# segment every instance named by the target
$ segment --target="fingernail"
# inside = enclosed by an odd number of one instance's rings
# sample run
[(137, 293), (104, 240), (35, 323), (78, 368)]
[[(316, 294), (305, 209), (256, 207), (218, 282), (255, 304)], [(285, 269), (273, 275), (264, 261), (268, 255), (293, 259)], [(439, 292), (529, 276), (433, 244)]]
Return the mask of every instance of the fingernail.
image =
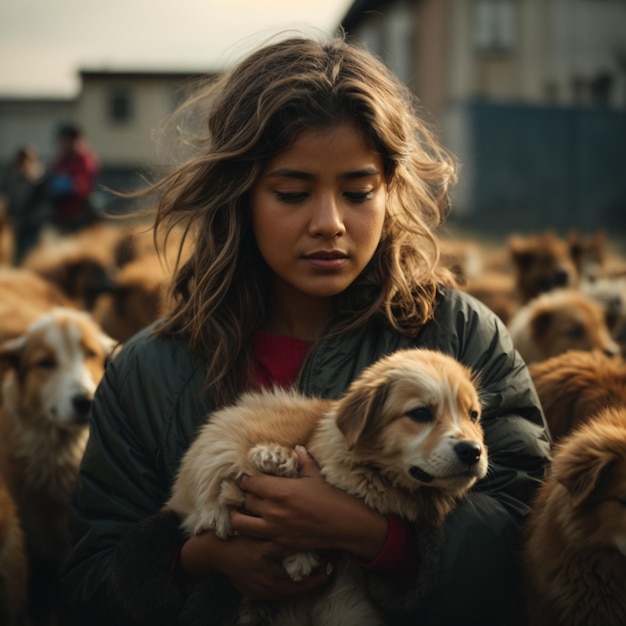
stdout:
[(296, 445), (295, 447), (296, 451), (297, 451), (303, 454), (307, 454), (307, 451), (305, 447), (301, 445)]

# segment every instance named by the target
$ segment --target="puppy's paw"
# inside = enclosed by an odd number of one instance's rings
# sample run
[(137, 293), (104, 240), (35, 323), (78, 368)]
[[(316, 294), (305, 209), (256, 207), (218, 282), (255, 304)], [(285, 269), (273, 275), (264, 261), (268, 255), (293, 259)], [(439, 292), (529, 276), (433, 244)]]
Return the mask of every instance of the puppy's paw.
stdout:
[(233, 534), (228, 510), (226, 507), (215, 505), (209, 505), (191, 514), (185, 523), (186, 528), (195, 534), (200, 534), (208, 530), (213, 530), (218, 537), (225, 538)]
[(260, 472), (268, 474), (286, 477), (294, 477), (298, 476), (298, 460), (295, 451), (277, 444), (260, 444), (253, 447), (249, 453), (249, 459)]
[(284, 558), (282, 563), (285, 570), (293, 581), (299, 581), (308, 576), (309, 576), (313, 569), (319, 565), (320, 561), (317, 555), (313, 552), (303, 552), (290, 555)]

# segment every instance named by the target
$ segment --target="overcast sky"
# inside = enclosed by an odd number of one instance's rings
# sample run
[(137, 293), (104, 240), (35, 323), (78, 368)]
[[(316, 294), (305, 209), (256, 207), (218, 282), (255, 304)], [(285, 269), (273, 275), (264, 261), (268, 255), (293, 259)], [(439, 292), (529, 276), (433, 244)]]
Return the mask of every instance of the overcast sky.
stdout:
[(276, 33), (286, 29), (309, 33), (332, 32), (352, 4), (352, 0), (36, 0), (0, 0), (0, 95), (51, 96), (71, 97), (78, 91), (78, 70), (214, 70), (225, 67)]

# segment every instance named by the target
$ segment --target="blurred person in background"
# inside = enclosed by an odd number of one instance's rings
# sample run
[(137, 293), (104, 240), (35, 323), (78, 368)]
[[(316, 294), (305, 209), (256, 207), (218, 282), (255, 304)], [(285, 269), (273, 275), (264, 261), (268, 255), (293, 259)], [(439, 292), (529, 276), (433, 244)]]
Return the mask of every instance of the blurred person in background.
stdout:
[(6, 204), (8, 219), (15, 236), (15, 245), (14, 264), (19, 265), (30, 248), (34, 246), (37, 241), (41, 224), (45, 216), (44, 193), (44, 180), (45, 168), (40, 160), (37, 148), (26, 144), (18, 150), (2, 183), (1, 193)]
[(57, 136), (60, 148), (59, 153), (53, 163), (48, 183), (48, 192), (51, 202), (51, 215), (52, 225), (59, 231), (64, 234), (78, 230), (91, 221), (93, 217), (91, 198), (100, 169), (99, 158), (84, 139), (82, 131), (77, 125), (69, 123), (60, 126)]

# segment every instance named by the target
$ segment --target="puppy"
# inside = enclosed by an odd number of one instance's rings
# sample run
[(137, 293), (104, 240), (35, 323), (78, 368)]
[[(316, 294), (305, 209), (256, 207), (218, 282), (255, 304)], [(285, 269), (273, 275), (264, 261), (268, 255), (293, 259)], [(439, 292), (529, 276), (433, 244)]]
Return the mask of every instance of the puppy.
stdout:
[(112, 236), (119, 228), (107, 228), (103, 226), (97, 225), (71, 235), (56, 236), (50, 235), (44, 236), (37, 246), (30, 251), (22, 263), (24, 267), (33, 271), (54, 284), (70, 299), (75, 307), (86, 310), (91, 310), (98, 296), (111, 290), (115, 283), (117, 269), (114, 265), (114, 256)]
[(39, 317), (22, 335), (6, 342), (0, 347), (0, 358), (5, 372), (2, 381), (2, 404), (0, 408), (0, 469), (15, 500), (24, 531), (31, 568), (31, 599), (42, 609), (46, 606), (47, 596), (69, 548), (67, 532), (67, 505), (78, 476), (78, 470), (88, 435), (88, 418), (95, 390), (104, 373), (105, 363), (113, 347), (113, 340), (104, 334), (87, 313), (70, 308), (57, 307)]
[[(419, 520), (421, 530), (440, 526), (459, 498), (487, 473), (487, 452), (480, 423), (481, 407), (473, 373), (451, 357), (431, 350), (409, 349), (392, 354), (368, 367), (341, 398), (337, 401), (305, 397), (294, 391), (277, 390), (244, 394), (236, 404), (213, 414), (183, 458), (166, 510), (174, 511), (183, 518), (183, 527), (188, 534), (212, 530), (221, 538), (232, 534), (228, 509), (242, 505), (244, 499), (236, 481), (244, 474), (259, 472), (293, 477), (299, 475), (295, 444), (304, 444), (318, 463), (327, 482), (363, 499), (366, 505), (384, 514), (392, 513), (412, 522)], [(367, 625), (384, 623), (368, 600), (357, 566), (345, 556), (330, 587), (318, 595), (283, 603), (266, 623), (281, 624)], [(293, 581), (306, 577), (319, 562), (315, 553), (289, 555), (282, 563)], [(237, 623), (257, 623), (260, 607), (251, 602), (243, 604)]]
[(101, 294), (97, 300), (92, 313), (105, 332), (120, 342), (125, 342), (133, 335), (153, 322), (167, 312), (171, 305), (168, 289), (172, 274), (162, 263), (155, 253), (149, 255), (145, 255), (129, 262), (121, 268), (114, 287), (110, 293)]
[(0, 624), (7, 626), (20, 626), (26, 623), (27, 570), (28, 570), (23, 533), (17, 513), (16, 506), (1, 474), (0, 475)]
[(593, 352), (572, 350), (546, 360), (532, 364), (529, 370), (541, 402), (554, 441), (558, 441), (568, 434), (576, 427), (604, 408), (612, 406), (626, 406), (626, 362), (606, 355), (597, 351)]
[(550, 232), (540, 234), (526, 237), (518, 235), (511, 236), (508, 241), (508, 248), (513, 265), (516, 278), (516, 286), (521, 302), (525, 303), (542, 293), (558, 288), (575, 287), (578, 281), (578, 275), (575, 264), (571, 256), (569, 244)]
[(606, 232), (602, 230), (595, 233), (596, 234), (586, 236), (577, 231), (573, 231), (569, 233), (567, 240), (570, 250), (570, 254), (576, 266), (580, 280), (586, 280), (592, 282), (605, 275), (606, 255)]
[(534, 626), (624, 626), (626, 618), (626, 407), (605, 410), (576, 430), (555, 447), (552, 474), (539, 491), (527, 524), (524, 554), (527, 577), (528, 624)]
[(544, 360), (570, 350), (599, 350), (610, 356), (617, 356), (620, 352), (619, 346), (611, 337), (602, 308), (599, 304), (576, 289), (559, 289), (538, 296), (519, 309), (510, 321), (508, 327), (516, 348), (524, 360), (529, 364)]

